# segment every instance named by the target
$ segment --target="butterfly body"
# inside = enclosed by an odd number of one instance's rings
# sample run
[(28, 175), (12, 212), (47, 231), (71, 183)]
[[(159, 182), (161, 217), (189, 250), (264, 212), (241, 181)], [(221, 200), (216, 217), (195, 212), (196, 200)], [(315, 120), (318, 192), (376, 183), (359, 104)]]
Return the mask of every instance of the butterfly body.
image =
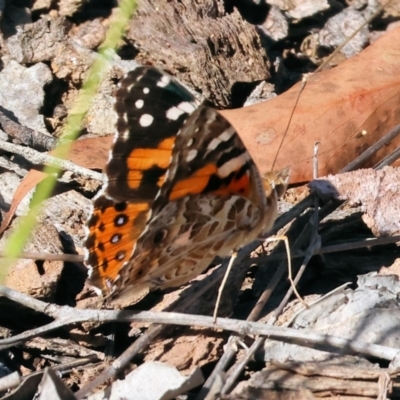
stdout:
[[(275, 183), (270, 179), (265, 185), (251, 157), (235, 130), (227, 120), (215, 110), (204, 105), (198, 106), (188, 92), (166, 75), (153, 68), (141, 67), (129, 73), (123, 81), (117, 95), (116, 110), (118, 117), (116, 138), (106, 170), (107, 178), (104, 189), (95, 199), (93, 212), (88, 223), (87, 252), (86, 263), (91, 269), (91, 281), (105, 293), (118, 297), (123, 305), (128, 305), (138, 300), (153, 289), (175, 287), (186, 283), (204, 271), (215, 256), (224, 256), (252, 241), (265, 231), (271, 229), (277, 210), (277, 192)], [(279, 184), (287, 185), (288, 173), (281, 175)]]

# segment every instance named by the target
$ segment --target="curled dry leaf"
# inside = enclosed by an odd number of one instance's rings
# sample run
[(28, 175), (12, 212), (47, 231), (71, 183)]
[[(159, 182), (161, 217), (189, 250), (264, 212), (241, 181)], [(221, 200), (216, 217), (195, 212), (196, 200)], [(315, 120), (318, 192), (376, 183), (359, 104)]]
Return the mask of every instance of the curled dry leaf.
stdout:
[[(266, 102), (236, 110), (227, 110), (221, 113), (235, 126), (262, 173), (269, 172), (291, 117), (291, 122), (278, 155), (275, 170), (291, 167), (291, 183), (311, 181), (312, 177), (312, 158), (314, 143), (320, 142), (318, 158), (319, 164), (318, 176), (322, 176), (338, 172), (357, 156), (400, 123), (400, 76), (398, 72), (400, 68), (400, 27), (388, 32), (364, 51), (333, 69), (316, 74), (310, 78), (302, 91), (303, 84), (299, 83), (285, 93)], [(369, 159), (365, 167), (372, 166), (385, 155), (391, 152), (400, 145), (398, 137)]]

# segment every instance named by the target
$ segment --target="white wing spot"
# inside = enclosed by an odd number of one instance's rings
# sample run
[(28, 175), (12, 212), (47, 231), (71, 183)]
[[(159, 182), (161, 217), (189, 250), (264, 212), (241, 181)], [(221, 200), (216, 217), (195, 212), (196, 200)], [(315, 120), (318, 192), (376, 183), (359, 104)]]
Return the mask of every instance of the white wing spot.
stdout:
[(121, 217), (118, 218), (115, 224), (116, 226), (120, 226), (124, 224), (126, 222), (126, 218), (121, 216)]
[(121, 133), (119, 133), (119, 138), (120, 138), (125, 141), (128, 140), (130, 135), (128, 134), (130, 133), (128, 129), (126, 130)]
[(187, 162), (191, 162), (194, 158), (195, 159), (198, 153), (197, 150), (193, 149), (189, 151), (187, 156), (186, 159)]
[(150, 89), (146, 87), (144, 89), (143, 87), (143, 92), (144, 94), (148, 94), (150, 91)]
[(188, 102), (183, 102), (178, 105), (178, 108), (189, 114), (191, 114), (196, 108), (192, 103)]
[(234, 158), (226, 162), (219, 168), (218, 169), (218, 175), (222, 178), (224, 178), (230, 175), (233, 171), (237, 171), (244, 165), (246, 161), (246, 156), (245, 158), (243, 154), (239, 156)]
[(163, 75), (159, 81), (157, 82), (157, 86), (162, 88), (167, 86), (170, 82), (170, 77), (166, 75)]
[(185, 111), (179, 108), (174, 106), (167, 110), (166, 116), (168, 119), (176, 121)]
[(145, 102), (141, 99), (140, 99), (135, 102), (135, 106), (137, 109), (141, 109), (143, 107), (144, 103)]
[(218, 136), (218, 138), (222, 141), (227, 141), (232, 137), (235, 132), (235, 129), (231, 126)]
[(213, 138), (209, 144), (208, 143), (207, 149), (210, 150), (215, 150), (220, 143), (221, 143), (221, 140), (218, 138)]
[(154, 119), (150, 114), (144, 114), (140, 117), (139, 122), (140, 126), (145, 127), (147, 127), (151, 125)]
[(187, 145), (186, 143), (187, 147), (191, 147), (193, 145), (194, 141), (194, 139), (192, 138), (190, 138), (187, 143)]

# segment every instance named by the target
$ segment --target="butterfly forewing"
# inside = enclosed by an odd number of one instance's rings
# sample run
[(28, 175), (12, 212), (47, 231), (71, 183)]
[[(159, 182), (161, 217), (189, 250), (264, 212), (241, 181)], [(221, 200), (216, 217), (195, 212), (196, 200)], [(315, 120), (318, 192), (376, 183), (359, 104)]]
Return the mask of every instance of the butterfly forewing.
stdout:
[(141, 67), (129, 72), (122, 82), (116, 96), (115, 108), (117, 115), (116, 139), (111, 152), (110, 159), (106, 167), (108, 182), (105, 193), (117, 201), (131, 201), (147, 199), (152, 202), (163, 182), (165, 173), (169, 165), (172, 148), (174, 144), (176, 135), (186, 118), (195, 108), (193, 96), (185, 89), (174, 81), (167, 75), (153, 68)]

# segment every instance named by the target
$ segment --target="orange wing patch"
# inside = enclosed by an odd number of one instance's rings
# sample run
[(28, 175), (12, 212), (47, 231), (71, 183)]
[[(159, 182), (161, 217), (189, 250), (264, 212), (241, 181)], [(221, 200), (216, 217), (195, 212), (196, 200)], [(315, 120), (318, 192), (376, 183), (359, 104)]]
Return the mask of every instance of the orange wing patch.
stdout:
[(212, 175), (216, 174), (217, 170), (217, 166), (213, 164), (208, 164), (202, 168), (197, 171), (189, 177), (181, 180), (176, 183), (172, 189), (168, 200), (175, 200), (183, 197), (187, 195), (199, 194), (203, 192), (207, 186)]
[(86, 244), (88, 252), (87, 264), (93, 268), (93, 272), (91, 276), (91, 283), (100, 288), (107, 294), (111, 291), (111, 284), (117, 277), (124, 263), (130, 258), (137, 240), (144, 228), (147, 220), (149, 209), (149, 203), (115, 203), (101, 195), (95, 202), (93, 213), (88, 223), (89, 233)]

